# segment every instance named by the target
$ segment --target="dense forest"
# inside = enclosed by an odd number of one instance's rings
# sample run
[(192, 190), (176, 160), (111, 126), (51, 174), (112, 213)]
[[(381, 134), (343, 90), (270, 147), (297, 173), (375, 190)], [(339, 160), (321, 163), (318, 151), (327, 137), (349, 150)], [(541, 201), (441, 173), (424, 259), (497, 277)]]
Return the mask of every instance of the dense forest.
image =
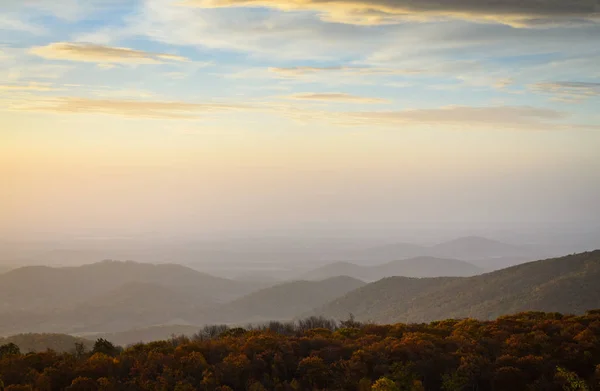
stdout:
[(90, 352), (80, 344), (70, 353), (44, 352), (23, 354), (14, 343), (0, 346), (0, 387), (5, 391), (28, 390), (248, 390), (414, 390), (600, 390), (600, 309), (579, 316), (554, 313), (531, 312), (501, 317), (493, 321), (481, 321), (470, 319), (439, 321), (427, 324), (404, 324), (386, 325), (362, 324), (350, 319), (339, 324), (320, 318), (311, 318), (293, 323), (273, 322), (257, 329), (229, 328), (225, 326), (205, 327), (192, 338), (179, 337), (164, 341), (133, 345), (124, 350), (103, 339), (97, 340)]

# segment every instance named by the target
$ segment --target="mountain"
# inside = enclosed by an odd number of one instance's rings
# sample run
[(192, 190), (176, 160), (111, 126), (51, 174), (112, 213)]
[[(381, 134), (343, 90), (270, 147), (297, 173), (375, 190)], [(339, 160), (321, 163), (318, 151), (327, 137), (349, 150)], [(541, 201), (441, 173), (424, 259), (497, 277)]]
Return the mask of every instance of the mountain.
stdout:
[(349, 293), (314, 311), (311, 313), (342, 319), (346, 318), (349, 313), (353, 313), (358, 320), (381, 322), (425, 322), (439, 319), (472, 317), (482, 319), (493, 319), (504, 314), (525, 311), (539, 311), (573, 313), (582, 313), (587, 310), (600, 307), (600, 250), (528, 263), (486, 274), (467, 278), (456, 277), (418, 279), (402, 277), (391, 277), (367, 285)]
[(461, 276), (470, 276), (482, 273), (484, 270), (474, 265), (467, 262), (454, 259), (445, 259), (430, 257), (416, 257), (408, 259), (400, 260), (374, 266), (368, 266), (358, 265), (347, 262), (339, 262), (326, 265), (311, 271), (303, 275), (302, 278), (308, 280), (319, 280), (336, 276), (348, 276), (367, 281), (375, 281), (387, 277), (395, 276), (418, 277)]
[(20, 349), (22, 353), (35, 352), (42, 352), (49, 349), (58, 352), (69, 352), (74, 351), (76, 343), (81, 343), (88, 351), (92, 349), (94, 342), (90, 340), (65, 334), (52, 334), (48, 333), (38, 334), (30, 333), (28, 334), (19, 334), (4, 338), (0, 338), (0, 345), (12, 343), (16, 344)]
[(220, 300), (231, 300), (265, 286), (257, 283), (237, 281), (211, 276), (180, 265), (170, 264), (149, 264), (130, 262), (105, 261), (98, 263), (76, 267), (53, 268), (42, 266), (33, 266), (16, 269), (0, 275), (0, 295), (3, 299), (0, 305), (0, 312), (13, 309), (49, 312), (53, 310), (68, 308), (97, 296), (110, 292), (128, 283), (155, 283), (167, 287), (174, 287), (195, 295), (210, 297)]
[(468, 236), (429, 246), (412, 245), (404, 243), (375, 247), (357, 253), (352, 257), (366, 262), (388, 261), (392, 259), (404, 259), (418, 257), (429, 257), (464, 260), (487, 270), (495, 270), (536, 259), (546, 255), (535, 248), (528, 246), (519, 246), (477, 236)]
[(519, 246), (505, 243), (498, 241), (476, 236), (469, 236), (456, 239), (438, 244), (429, 248), (428, 253), (434, 256), (438, 256), (449, 257), (468, 260), (478, 260), (491, 258), (526, 257), (532, 257), (536, 255), (533, 249), (523, 246)]
[(341, 276), (319, 281), (295, 281), (281, 284), (255, 292), (226, 304), (207, 311), (201, 319), (202, 323), (253, 323), (271, 320), (285, 320), (292, 319), (297, 315), (324, 304), (364, 285), (364, 282), (350, 277)]
[(127, 283), (119, 288), (106, 294), (94, 298), (70, 310), (59, 312), (51, 318), (51, 324), (47, 321), (43, 327), (66, 331), (70, 333), (98, 330), (106, 332), (112, 332), (154, 325), (189, 323), (195, 317), (197, 313), (217, 304), (209, 297), (194, 295), (184, 289), (168, 288), (157, 283)]
[(227, 302), (264, 287), (264, 283), (230, 280), (209, 275), (180, 265), (170, 264), (157, 265), (128, 262), (105, 261), (99, 263), (77, 267), (54, 268), (37, 266), (20, 268), (0, 275), (0, 335), (16, 332), (37, 331), (81, 332), (86, 331), (103, 332), (147, 326), (169, 322), (183, 322), (200, 311), (217, 303)]
[(372, 262), (378, 262), (389, 261), (393, 259), (403, 259), (427, 255), (427, 247), (409, 243), (395, 243), (393, 244), (383, 245), (355, 251), (351, 255), (350, 259), (365, 260)]

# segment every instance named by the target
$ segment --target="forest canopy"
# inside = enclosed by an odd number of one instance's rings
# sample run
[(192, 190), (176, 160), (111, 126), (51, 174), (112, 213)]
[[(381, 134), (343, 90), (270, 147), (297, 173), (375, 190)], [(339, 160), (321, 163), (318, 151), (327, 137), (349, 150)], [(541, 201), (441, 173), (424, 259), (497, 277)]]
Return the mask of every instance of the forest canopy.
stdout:
[(438, 321), (427, 324), (404, 324), (384, 325), (362, 324), (351, 319), (339, 325), (315, 319), (293, 325), (274, 322), (258, 329), (207, 327), (192, 338), (174, 337), (169, 340), (129, 346), (124, 350), (105, 340), (98, 340), (91, 351), (80, 349), (69, 354), (50, 351), (24, 354), (13, 346), (5, 345), (0, 348), (0, 385), (5, 391), (30, 390), (353, 390), (594, 390), (600, 389), (600, 311), (590, 311), (582, 316), (535, 312), (522, 313), (487, 321), (468, 319)]

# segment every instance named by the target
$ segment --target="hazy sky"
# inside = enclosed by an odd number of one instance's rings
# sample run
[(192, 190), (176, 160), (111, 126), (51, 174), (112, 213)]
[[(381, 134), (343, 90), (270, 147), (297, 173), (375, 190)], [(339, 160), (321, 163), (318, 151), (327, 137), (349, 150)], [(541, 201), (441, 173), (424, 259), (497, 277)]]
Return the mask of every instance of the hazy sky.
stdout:
[(471, 224), (513, 222), (597, 222), (600, 209), (600, 8), (596, 0), (418, 0), (87, 0), (0, 0), (0, 236), (54, 233), (118, 234), (153, 231), (183, 233), (265, 229), (405, 226), (415, 223)]

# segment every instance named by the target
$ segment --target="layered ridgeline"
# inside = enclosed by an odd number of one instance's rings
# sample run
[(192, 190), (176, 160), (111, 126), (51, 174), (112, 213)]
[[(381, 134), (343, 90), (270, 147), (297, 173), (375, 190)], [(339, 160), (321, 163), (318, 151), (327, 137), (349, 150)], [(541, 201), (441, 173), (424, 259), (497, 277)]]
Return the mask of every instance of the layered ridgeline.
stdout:
[(200, 311), (224, 302), (230, 301), (262, 288), (265, 284), (243, 281), (234, 281), (205, 274), (180, 265), (168, 264), (157, 265), (128, 262), (105, 261), (99, 263), (77, 267), (52, 268), (48, 267), (24, 267), (0, 275), (0, 335), (24, 332), (77, 332), (88, 331), (108, 332), (160, 324), (193, 322)]
[(600, 307), (600, 250), (570, 256), (533, 262), (478, 276), (425, 278), (389, 277), (367, 284), (353, 277), (339, 276), (319, 281), (294, 281), (267, 287), (259, 283), (218, 278), (178, 265), (156, 265), (127, 262), (107, 262), (74, 268), (22, 268), (0, 275), (0, 335), (34, 332), (50, 332), (83, 335), (108, 335), (135, 329), (148, 329), (147, 337), (133, 340), (131, 334), (123, 335), (123, 340), (133, 341), (163, 338), (168, 330), (182, 327), (189, 331), (206, 324), (223, 323), (233, 325), (242, 325), (272, 320), (288, 320), (315, 314), (329, 318), (346, 319), (351, 312), (358, 320), (382, 323), (395, 322), (420, 322), (448, 318), (472, 317), (482, 319), (492, 319), (505, 314), (529, 310), (554, 311), (577, 313)]
[(533, 310), (570, 313), (582, 313), (589, 309), (600, 308), (600, 250), (533, 262), (477, 276), (466, 278), (455, 277), (418, 279), (402, 277), (390, 277), (367, 285), (347, 294), (316, 310), (311, 313), (341, 319), (345, 319), (351, 312), (359, 320), (381, 323), (398, 322), (423, 322), (449, 318), (464, 318), (493, 319), (504, 314)]
[(446, 259), (430, 257), (417, 257), (408, 259), (399, 260), (373, 266), (358, 265), (350, 262), (338, 262), (326, 265), (311, 271), (303, 275), (302, 278), (308, 280), (320, 280), (343, 275), (366, 281), (376, 281), (386, 277), (396, 276), (415, 277), (419, 278), (428, 277), (453, 276), (471, 276), (483, 273), (484, 269), (464, 261), (453, 259)]
[(456, 259), (466, 261), (476, 266), (489, 270), (497, 269), (540, 258), (547, 255), (538, 249), (523, 245), (515, 245), (477, 236), (467, 236), (429, 246), (423, 246), (407, 243), (399, 243), (364, 249), (351, 254), (351, 258), (372, 262), (387, 262), (391, 260), (404, 259), (419, 257), (428, 257), (448, 259)]
[[(224, 279), (212, 276), (178, 265), (158, 265), (111, 261), (79, 267), (58, 268), (38, 267), (21, 268), (0, 277), (0, 336), (26, 332), (48, 332), (114, 336), (119, 339), (137, 342), (164, 338), (166, 332), (180, 333), (181, 329), (189, 330), (207, 323), (241, 324), (273, 320), (288, 320), (363, 286), (364, 282), (348, 277), (337, 277), (318, 282), (306, 281), (293, 281), (265, 288), (265, 283)], [(148, 334), (138, 340), (130, 334), (144, 328)]]
[(296, 281), (284, 283), (255, 292), (206, 312), (202, 318), (210, 323), (236, 323), (261, 322), (273, 320), (290, 320), (302, 313), (325, 304), (334, 299), (365, 285), (365, 282), (347, 276), (340, 276), (318, 281)]

